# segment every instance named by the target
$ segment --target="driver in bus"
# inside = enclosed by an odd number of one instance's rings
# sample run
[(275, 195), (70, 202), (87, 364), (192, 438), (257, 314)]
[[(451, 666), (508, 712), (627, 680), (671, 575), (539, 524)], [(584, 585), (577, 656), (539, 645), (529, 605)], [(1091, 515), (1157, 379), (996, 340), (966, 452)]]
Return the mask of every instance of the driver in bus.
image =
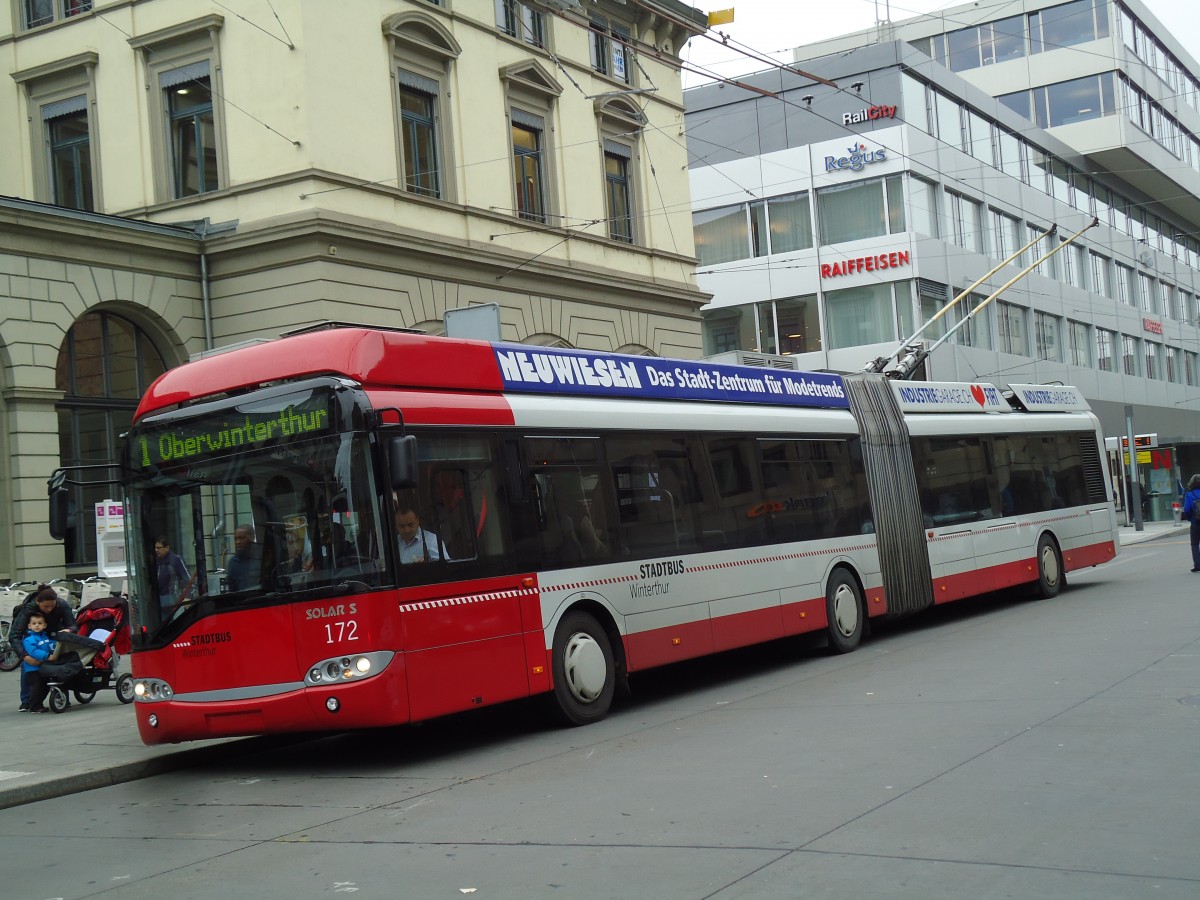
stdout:
[(412, 506), (397, 506), (395, 517), (395, 523), (398, 536), (399, 559), (401, 564), (422, 563), (430, 560), (437, 561), (443, 559), (438, 538), (435, 534), (422, 528), (418, 514)]

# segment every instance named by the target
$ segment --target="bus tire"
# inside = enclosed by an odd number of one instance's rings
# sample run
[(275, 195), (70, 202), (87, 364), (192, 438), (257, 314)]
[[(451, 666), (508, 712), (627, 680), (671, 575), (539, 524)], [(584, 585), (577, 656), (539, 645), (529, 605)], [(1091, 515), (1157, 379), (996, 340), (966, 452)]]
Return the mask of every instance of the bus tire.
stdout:
[(1045, 599), (1050, 599), (1058, 595), (1065, 581), (1065, 573), (1063, 569), (1062, 559), (1056, 542), (1050, 535), (1044, 534), (1039, 539), (1036, 556), (1037, 560), (1038, 578), (1035, 588), (1036, 596)]
[(599, 721), (609, 712), (615, 692), (616, 674), (612, 647), (608, 635), (594, 617), (583, 611), (573, 611), (564, 616), (556, 629), (553, 650), (553, 711), (566, 724), (577, 726)]
[(852, 652), (859, 646), (863, 636), (865, 622), (863, 598), (856, 579), (850, 572), (843, 568), (834, 569), (828, 583), (826, 599), (829, 645), (832, 651), (841, 654)]

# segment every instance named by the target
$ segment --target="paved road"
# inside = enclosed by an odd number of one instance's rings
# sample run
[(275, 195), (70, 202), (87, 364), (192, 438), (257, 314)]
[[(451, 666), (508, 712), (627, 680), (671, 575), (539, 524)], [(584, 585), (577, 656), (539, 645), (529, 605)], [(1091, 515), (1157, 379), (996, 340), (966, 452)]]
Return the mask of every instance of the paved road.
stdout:
[[(644, 676), (633, 699), (602, 724), (583, 729), (542, 729), (525, 707), (506, 707), (429, 724), (292, 744), (231, 741), (180, 750), (140, 747), (129, 709), (108, 694), (58, 717), (0, 713), (0, 768), (25, 774), (0, 780), (0, 806), (136, 779), (126, 784), (0, 812), (5, 896), (221, 897), (241, 883), (255, 896), (301, 897), (338, 892), (402, 896), (558, 897), (1000, 897), (1200, 897), (1200, 772), (1200, 599), (1187, 567), (1186, 531), (1151, 527), (1141, 535), (1125, 529), (1123, 544), (1151, 540), (1098, 571), (1078, 574), (1062, 598), (1037, 605), (1011, 600), (972, 604), (887, 632), (850, 657), (803, 656), (778, 646)], [(54, 861), (14, 868), (14, 860)]]

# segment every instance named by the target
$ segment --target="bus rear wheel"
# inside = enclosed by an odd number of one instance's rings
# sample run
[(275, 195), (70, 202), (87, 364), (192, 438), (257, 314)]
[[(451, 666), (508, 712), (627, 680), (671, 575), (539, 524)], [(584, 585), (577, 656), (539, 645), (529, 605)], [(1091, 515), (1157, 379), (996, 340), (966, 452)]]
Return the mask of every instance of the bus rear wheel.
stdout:
[(827, 589), (827, 603), (828, 633), (830, 646), (833, 651), (840, 654), (849, 653), (858, 647), (862, 639), (864, 628), (864, 607), (861, 592), (855, 579), (846, 569), (836, 569), (830, 578)]
[(608, 635), (594, 617), (582, 611), (574, 611), (563, 617), (556, 630), (553, 651), (553, 709), (559, 718), (569, 725), (586, 725), (601, 719), (609, 712), (615, 691), (615, 670), (613, 650)]
[(1038, 597), (1045, 599), (1049, 599), (1058, 595), (1065, 581), (1065, 573), (1063, 569), (1061, 556), (1056, 543), (1049, 535), (1042, 535), (1038, 542), (1037, 553), (1038, 579), (1035, 590)]

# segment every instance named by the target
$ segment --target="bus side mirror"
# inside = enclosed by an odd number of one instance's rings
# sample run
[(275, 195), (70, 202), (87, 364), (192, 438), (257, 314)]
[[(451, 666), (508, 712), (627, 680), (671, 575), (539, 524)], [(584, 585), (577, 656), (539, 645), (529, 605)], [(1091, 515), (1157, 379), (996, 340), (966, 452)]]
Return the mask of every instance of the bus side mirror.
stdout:
[(69, 507), (69, 491), (64, 485), (56, 488), (51, 488), (49, 492), (49, 533), (54, 540), (64, 540), (70, 525), (68, 513)]
[(391, 476), (391, 486), (394, 490), (414, 488), (418, 482), (417, 467), (417, 439), (412, 435), (390, 438), (388, 446), (389, 465)]

